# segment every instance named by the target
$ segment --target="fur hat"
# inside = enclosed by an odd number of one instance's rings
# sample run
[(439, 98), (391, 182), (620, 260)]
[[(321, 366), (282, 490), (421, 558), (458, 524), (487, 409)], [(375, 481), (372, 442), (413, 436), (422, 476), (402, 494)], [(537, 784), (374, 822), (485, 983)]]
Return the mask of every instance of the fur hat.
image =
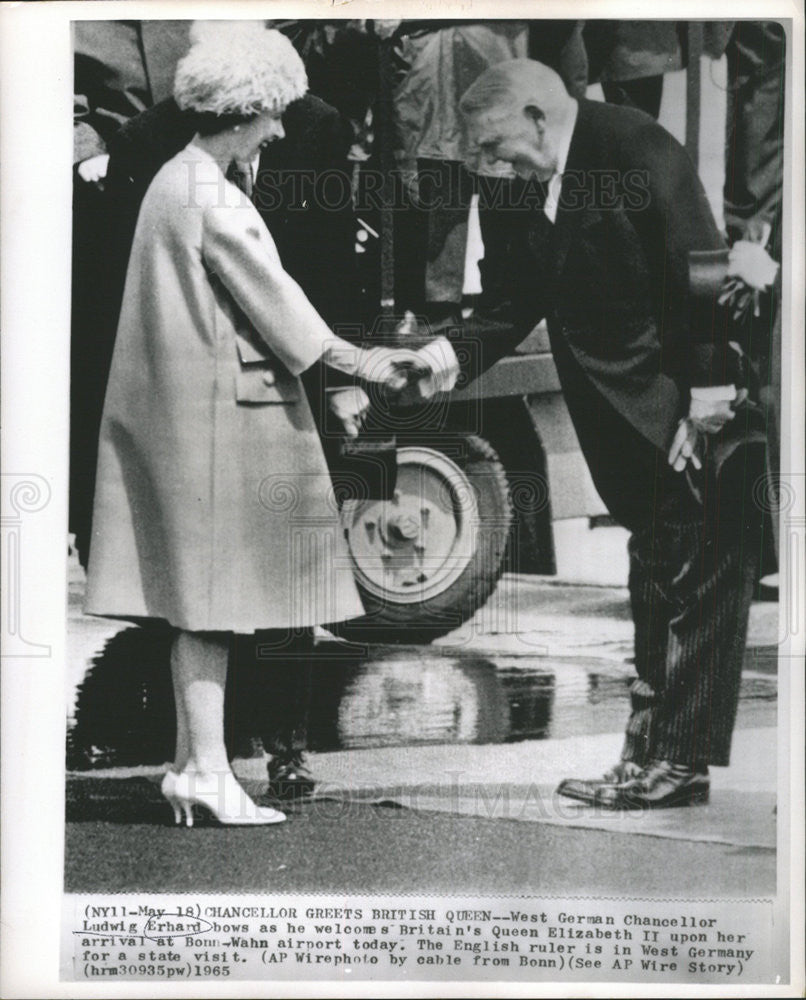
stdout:
[(178, 64), (174, 84), (174, 96), (180, 109), (223, 115), (252, 116), (268, 110), (282, 113), (289, 104), (306, 93), (308, 86), (304, 64), (290, 41), (277, 30), (265, 28), (262, 22), (248, 21), (207, 21), (194, 23), (190, 35), (192, 43), (190, 50)]

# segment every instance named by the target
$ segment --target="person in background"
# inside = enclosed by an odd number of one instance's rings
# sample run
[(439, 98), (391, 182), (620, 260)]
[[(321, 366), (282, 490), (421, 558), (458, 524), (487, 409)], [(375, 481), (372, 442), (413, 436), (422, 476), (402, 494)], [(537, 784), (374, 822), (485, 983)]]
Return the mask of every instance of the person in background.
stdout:
[(92, 183), (103, 182), (108, 164), (107, 141), (128, 119), (170, 95), (172, 91), (174, 70), (178, 59), (187, 51), (189, 21), (121, 21), (77, 21), (73, 23), (74, 59), (74, 161), (83, 180)]
[(367, 113), (377, 100), (379, 79), (378, 38), (371, 28), (375, 23), (355, 20), (328, 21), (320, 19), (272, 23), (289, 37), (303, 60), (308, 75), (310, 92), (338, 110), (351, 127), (356, 138), (365, 126)]
[(378, 317), (381, 297), (381, 208), (377, 183), (379, 172), (384, 169), (380, 148), (381, 129), (378, 114), (381, 69), (378, 27), (381, 22), (369, 20), (317, 20), (274, 21), (275, 26), (290, 38), (303, 59), (309, 79), (310, 92), (339, 111), (350, 133), (347, 171), (354, 210), (352, 214), (355, 268), (357, 272), (358, 292), (351, 296), (350, 323), (372, 331)]
[(769, 237), (772, 256), (780, 260), (783, 193), (783, 130), (786, 38), (783, 26), (777, 22), (761, 21), (735, 22), (725, 49), (728, 66), (728, 106), (726, 140), (725, 219), (731, 241), (744, 236), (748, 229), (760, 234), (764, 222), (770, 227)]
[(663, 75), (685, 67), (685, 29), (682, 22), (629, 20), (617, 21), (597, 19), (586, 22), (583, 32), (584, 43), (588, 57), (591, 82), (600, 82), (607, 102), (639, 108), (657, 119), (659, 115), (663, 91)]
[[(783, 25), (772, 21), (737, 21), (733, 26), (725, 49), (728, 67), (728, 108), (726, 133), (724, 207), (729, 242), (748, 241), (768, 250), (773, 260), (782, 261), (783, 187), (783, 137), (786, 37)], [(768, 472), (773, 492), (777, 492), (780, 469), (782, 324), (780, 282), (775, 282), (769, 294), (755, 294), (754, 308), (746, 310), (743, 337), (748, 353), (758, 365), (761, 379), (761, 396), (768, 418)], [(774, 585), (776, 568), (774, 559), (768, 558), (761, 568)], [(772, 527), (776, 550), (779, 528), (777, 512), (772, 513)]]

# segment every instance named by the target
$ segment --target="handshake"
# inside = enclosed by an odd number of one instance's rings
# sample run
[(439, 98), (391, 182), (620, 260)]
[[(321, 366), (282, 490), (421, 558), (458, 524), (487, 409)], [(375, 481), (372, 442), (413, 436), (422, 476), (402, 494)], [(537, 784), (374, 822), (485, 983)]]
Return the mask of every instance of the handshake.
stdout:
[[(449, 341), (442, 336), (417, 350), (391, 347), (359, 348), (342, 343), (329, 349), (326, 361), (331, 366), (354, 375), (366, 384), (379, 387), (399, 405), (411, 405), (429, 399), (437, 393), (450, 391), (454, 387), (459, 371), (459, 363)], [(330, 398), (330, 409), (343, 423), (348, 436), (355, 437), (370, 406), (370, 401), (364, 388), (351, 387), (334, 392)]]
[(360, 350), (356, 374), (365, 382), (383, 386), (387, 392), (394, 396), (399, 395), (409, 388), (416, 390), (416, 395), (406, 397), (406, 401), (417, 401), (431, 398), (436, 392), (448, 392), (454, 387), (459, 371), (459, 365), (452, 347), (446, 338), (440, 337), (420, 349), (381, 347)]

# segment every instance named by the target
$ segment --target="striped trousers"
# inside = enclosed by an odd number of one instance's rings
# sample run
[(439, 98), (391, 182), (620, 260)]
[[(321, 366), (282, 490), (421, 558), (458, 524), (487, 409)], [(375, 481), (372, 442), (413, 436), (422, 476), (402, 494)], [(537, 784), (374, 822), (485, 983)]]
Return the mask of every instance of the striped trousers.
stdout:
[(668, 760), (702, 772), (710, 764), (726, 766), (729, 762), (731, 739), (737, 711), (750, 604), (758, 566), (761, 543), (760, 516), (753, 505), (733, 496), (730, 511), (708, 510), (678, 494), (661, 505), (651, 523), (633, 532), (629, 542), (630, 567), (629, 588), (635, 631), (635, 658), (637, 677), (631, 688), (632, 707), (622, 757), (644, 765), (652, 760)]

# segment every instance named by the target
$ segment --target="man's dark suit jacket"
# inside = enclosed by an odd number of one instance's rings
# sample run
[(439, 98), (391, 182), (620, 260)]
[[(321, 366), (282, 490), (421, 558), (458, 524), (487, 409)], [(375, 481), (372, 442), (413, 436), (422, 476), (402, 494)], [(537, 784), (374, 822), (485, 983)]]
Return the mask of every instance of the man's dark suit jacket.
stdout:
[[(723, 314), (689, 316), (688, 252), (715, 249), (723, 245), (693, 164), (677, 141), (650, 117), (633, 109), (581, 100), (565, 169), (555, 225), (549, 223), (540, 205), (513, 209), (507, 254), (510, 274), (507, 300), (486, 316), (483, 309), (465, 328), (465, 336), (479, 339), (464, 372), (471, 378), (513, 349), (544, 316), (566, 400), (597, 488), (613, 516), (629, 527), (642, 523), (657, 501), (658, 475), (663, 488), (675, 489), (683, 478), (666, 473), (666, 457), (679, 420), (688, 407), (688, 389), (693, 385), (720, 385), (734, 381), (726, 348), (730, 330)], [(501, 262), (482, 261), (482, 278), (487, 267), (499, 273)], [(523, 184), (520, 192), (528, 198), (530, 188)]]

